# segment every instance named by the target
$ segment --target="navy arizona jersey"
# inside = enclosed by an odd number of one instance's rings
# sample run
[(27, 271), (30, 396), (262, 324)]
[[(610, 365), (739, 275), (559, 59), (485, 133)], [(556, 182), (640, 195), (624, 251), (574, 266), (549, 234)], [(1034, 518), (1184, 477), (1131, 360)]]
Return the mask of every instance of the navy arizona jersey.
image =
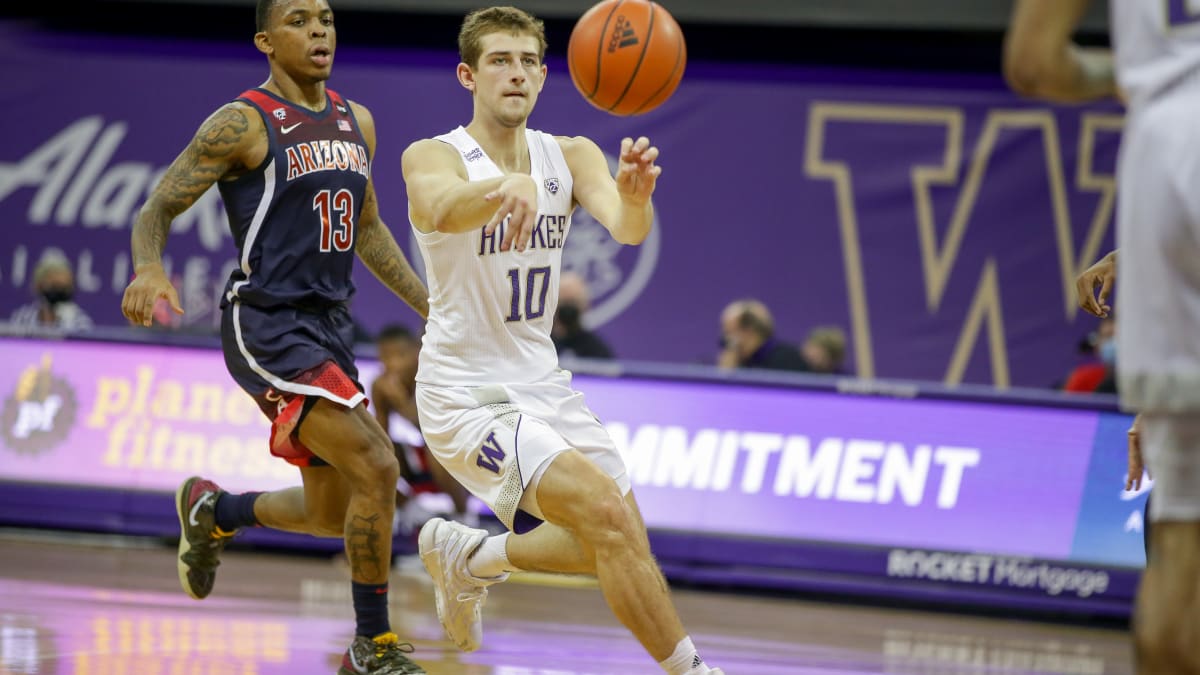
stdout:
[(265, 308), (284, 305), (318, 308), (348, 300), (355, 292), (351, 277), (358, 221), (366, 193), (370, 163), (369, 150), (347, 101), (328, 88), (325, 110), (313, 113), (258, 87), (242, 93), (237, 100), (257, 108), (266, 125), (269, 148), (262, 164), (237, 179), (217, 183), (239, 253), (238, 264), (227, 282), (223, 305), (234, 300)]

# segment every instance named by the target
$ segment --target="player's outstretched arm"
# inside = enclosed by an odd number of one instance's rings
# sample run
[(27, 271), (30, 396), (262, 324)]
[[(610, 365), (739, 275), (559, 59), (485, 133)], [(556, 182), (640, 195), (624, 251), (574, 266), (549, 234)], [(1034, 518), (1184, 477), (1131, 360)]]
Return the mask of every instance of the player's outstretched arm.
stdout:
[(648, 138), (640, 137), (636, 142), (629, 138), (622, 140), (616, 177), (610, 176), (607, 161), (595, 142), (583, 137), (559, 139), (574, 180), (574, 199), (609, 230), (615, 240), (623, 244), (640, 244), (650, 232), (654, 214), (651, 197), (662, 169), (654, 163), (658, 156), (658, 148), (651, 146)]
[[(389, 229), (380, 217), (373, 181), (369, 179), (358, 224), (358, 233), (355, 245), (356, 254), (368, 269), (386, 286), (409, 305), (423, 318), (428, 317), (428, 291), (415, 272)], [(356, 103), (350, 103), (373, 158), (376, 145), (376, 136), (373, 118), (368, 109)]]
[(1025, 96), (1061, 102), (1080, 102), (1117, 95), (1112, 50), (1101, 48), (1082, 48), (1072, 43), (1072, 34), (1092, 0), (1016, 0), (1004, 44), (1003, 66), (1005, 77), (1013, 91)]
[(220, 108), (206, 119), (184, 151), (172, 162), (140, 211), (133, 225), (131, 239), (135, 277), (126, 289), (122, 303), (123, 314), (134, 324), (150, 326), (155, 303), (161, 298), (167, 299), (175, 313), (183, 313), (176, 290), (169, 281), (161, 265), (161, 259), (172, 220), (187, 209), (218, 180), (232, 171), (251, 165), (246, 159), (256, 140), (265, 140), (265, 129), (259, 116), (249, 112), (243, 104), (231, 103)]
[(409, 145), (402, 157), (402, 166), (410, 207), (410, 216), (415, 227), (422, 232), (460, 233), (474, 231), (483, 226), (490, 235), (506, 217), (510, 219), (501, 242), (501, 251), (513, 246), (524, 251), (536, 223), (537, 203), (537, 185), (529, 175), (512, 174), (482, 181), (469, 181), (465, 166), (452, 146), (433, 139), (425, 139)]
[[(1077, 299), (1080, 307), (1089, 313), (1101, 318), (1107, 317), (1111, 309), (1108, 301), (1116, 280), (1116, 264), (1117, 250), (1113, 250), (1082, 273), (1076, 280)], [(1095, 292), (1099, 289), (1098, 296)]]

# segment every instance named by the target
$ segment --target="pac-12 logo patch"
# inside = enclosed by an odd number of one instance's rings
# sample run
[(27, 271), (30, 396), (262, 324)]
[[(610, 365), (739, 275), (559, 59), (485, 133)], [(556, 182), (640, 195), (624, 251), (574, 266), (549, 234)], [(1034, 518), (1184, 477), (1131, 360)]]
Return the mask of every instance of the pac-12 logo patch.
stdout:
[(5, 401), (0, 414), (0, 435), (8, 447), (22, 454), (36, 455), (51, 449), (66, 438), (75, 421), (77, 410), (76, 394), (70, 384), (64, 379), (55, 376), (51, 371), (51, 356), (46, 354), (39, 365), (29, 365), (19, 376), (15, 391)]
[(544, 187), (550, 194), (554, 195), (559, 192), (560, 186), (559, 182), (557, 178), (547, 178), (544, 182)]
[(273, 109), (273, 114), (277, 119), (282, 121), (286, 119), (287, 113), (287, 109), (282, 107)]

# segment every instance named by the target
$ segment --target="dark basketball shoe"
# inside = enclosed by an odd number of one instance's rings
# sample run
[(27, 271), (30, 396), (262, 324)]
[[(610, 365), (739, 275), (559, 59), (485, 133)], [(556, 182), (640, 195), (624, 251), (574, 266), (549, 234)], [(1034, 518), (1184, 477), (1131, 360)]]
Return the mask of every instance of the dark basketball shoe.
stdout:
[(203, 599), (211, 593), (213, 587), (220, 554), (233, 533), (222, 532), (215, 524), (215, 506), (217, 498), (222, 491), (214, 482), (198, 477), (191, 477), (182, 483), (176, 494), (176, 506), (180, 524), (179, 556), (177, 562), (179, 578), (183, 588), (193, 599)]
[(427, 673), (424, 669), (407, 658), (406, 654), (413, 653), (413, 648), (411, 644), (400, 642), (396, 634), (390, 632), (371, 638), (357, 636), (345, 654), (338, 675), (421, 675)]

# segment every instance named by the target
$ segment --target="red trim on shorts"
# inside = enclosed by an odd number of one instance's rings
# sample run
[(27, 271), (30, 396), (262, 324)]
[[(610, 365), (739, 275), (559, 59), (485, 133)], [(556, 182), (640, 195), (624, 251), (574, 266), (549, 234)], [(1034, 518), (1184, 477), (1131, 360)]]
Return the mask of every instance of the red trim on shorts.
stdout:
[[(296, 430), (301, 420), (307, 396), (277, 392), (280, 402), (272, 423), (269, 443), (271, 454), (297, 466), (311, 466), (314, 459), (321, 460), (299, 440)], [(296, 384), (321, 388), (342, 399), (350, 399), (362, 393), (355, 384), (335, 362), (329, 359), (316, 367), (302, 373), (291, 381)], [(368, 402), (364, 397), (363, 404)]]
[(295, 384), (320, 388), (343, 400), (350, 400), (361, 393), (357, 386), (333, 360), (328, 360), (315, 367), (302, 373), (290, 381)]

